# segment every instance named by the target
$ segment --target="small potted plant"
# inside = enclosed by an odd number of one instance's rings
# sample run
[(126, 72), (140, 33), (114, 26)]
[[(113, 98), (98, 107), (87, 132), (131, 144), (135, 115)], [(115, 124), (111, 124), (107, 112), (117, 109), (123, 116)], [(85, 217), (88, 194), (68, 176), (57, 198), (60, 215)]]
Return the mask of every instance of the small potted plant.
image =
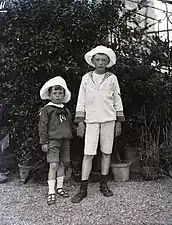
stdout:
[[(38, 147), (39, 143), (38, 134), (38, 118), (39, 116), (38, 111), (38, 107), (35, 103), (35, 107), (31, 106), (28, 102), (25, 101), (25, 102), (18, 106), (16, 106), (12, 108), (10, 113), (11, 117), (10, 120), (12, 129), (11, 130), (11, 137), (12, 141), (11, 145), (13, 146), (16, 156), (19, 170), (19, 173), (21, 181), (24, 181), (33, 165), (37, 162), (39, 156)], [(33, 104), (32, 101), (31, 104)]]
[(118, 138), (117, 140), (114, 144), (112, 157), (111, 164), (111, 169), (114, 181), (125, 181), (129, 180), (130, 175), (130, 171), (132, 162), (130, 160), (126, 160), (121, 157), (122, 148), (121, 150), (120, 147), (117, 143), (118, 143)]
[(119, 138), (120, 142), (120, 146), (122, 146), (123, 155), (125, 156), (125, 159), (132, 162), (131, 168), (131, 172), (133, 175), (137, 173), (140, 173), (140, 167), (139, 148), (139, 141), (141, 130), (142, 121), (137, 119), (128, 119), (128, 121), (125, 121), (123, 124), (123, 130), (122, 134)]
[(111, 166), (112, 171), (114, 178), (115, 181), (120, 181), (118, 182), (124, 181), (128, 181), (130, 176), (130, 172), (131, 164), (132, 162), (128, 160), (121, 160), (119, 156), (119, 154), (117, 151), (117, 159), (116, 161), (112, 161)]
[(18, 129), (14, 129), (12, 134), (11, 135), (12, 139), (12, 143), (11, 143), (14, 149), (14, 153), (15, 152), (18, 165), (19, 173), (21, 181), (24, 181), (28, 174), (30, 170), (36, 161), (37, 147), (39, 143), (38, 141), (38, 137), (32, 128), (28, 126), (29, 127), (19, 127)]
[(24, 182), (29, 173), (29, 172), (32, 168), (31, 162), (32, 158), (31, 149), (28, 147), (24, 147), (24, 146), (19, 150), (21, 151), (20, 154), (17, 154), (18, 163), (19, 173), (20, 179), (23, 183)]

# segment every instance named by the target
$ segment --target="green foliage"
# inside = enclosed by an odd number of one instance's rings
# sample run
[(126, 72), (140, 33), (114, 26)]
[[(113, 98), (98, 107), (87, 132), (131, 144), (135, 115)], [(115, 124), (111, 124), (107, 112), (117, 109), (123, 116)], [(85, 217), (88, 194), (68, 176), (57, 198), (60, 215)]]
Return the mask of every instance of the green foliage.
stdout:
[[(116, 66), (110, 69), (117, 75), (120, 83), (125, 112), (127, 121), (138, 119), (138, 116), (141, 108), (146, 105), (150, 117), (156, 114), (163, 120), (167, 120), (170, 115), (171, 105), (170, 107), (171, 78), (167, 75), (163, 75), (155, 71), (163, 65), (166, 65), (168, 60), (166, 44), (156, 37), (149, 40), (145, 40), (144, 35), (145, 30), (138, 27), (134, 29), (128, 28), (126, 21), (129, 20), (137, 24), (134, 12), (127, 12), (122, 15), (122, 4), (120, 0), (113, 1), (105, 0), (98, 4), (85, 1), (64, 0), (48, 1), (43, 0), (39, 1), (35, 0), (29, 1), (23, 0), (15, 4), (6, 14), (0, 16), (0, 40), (1, 44), (0, 61), (0, 89), (1, 103), (8, 106), (8, 110), (10, 114), (10, 124), (12, 128), (11, 134), (18, 147), (18, 155), (25, 150), (29, 155), (22, 159), (27, 164), (28, 159), (39, 157), (38, 136), (37, 126), (39, 117), (38, 111), (45, 103), (40, 100), (39, 91), (44, 82), (50, 78), (59, 75), (65, 79), (72, 93), (72, 99), (68, 106), (74, 116), (74, 113), (79, 86), (82, 75), (91, 68), (85, 63), (83, 56), (87, 51), (99, 44), (107, 45), (113, 48), (117, 54), (117, 62)], [(152, 66), (152, 61), (156, 62), (155, 66)]]

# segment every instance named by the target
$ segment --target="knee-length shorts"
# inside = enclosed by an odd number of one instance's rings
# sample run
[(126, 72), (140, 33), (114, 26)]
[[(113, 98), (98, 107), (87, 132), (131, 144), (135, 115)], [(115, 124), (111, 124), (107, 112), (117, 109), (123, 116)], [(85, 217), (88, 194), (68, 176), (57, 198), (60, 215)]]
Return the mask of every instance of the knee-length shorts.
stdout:
[(70, 140), (66, 139), (61, 139), (59, 140), (49, 140), (47, 156), (47, 161), (48, 163), (53, 162), (70, 162)]
[(97, 153), (98, 142), (100, 138), (100, 151), (106, 154), (111, 154), (113, 146), (114, 138), (115, 121), (109, 121), (111, 122), (97, 123), (88, 123), (86, 124), (85, 143), (84, 154), (87, 155), (96, 155)]

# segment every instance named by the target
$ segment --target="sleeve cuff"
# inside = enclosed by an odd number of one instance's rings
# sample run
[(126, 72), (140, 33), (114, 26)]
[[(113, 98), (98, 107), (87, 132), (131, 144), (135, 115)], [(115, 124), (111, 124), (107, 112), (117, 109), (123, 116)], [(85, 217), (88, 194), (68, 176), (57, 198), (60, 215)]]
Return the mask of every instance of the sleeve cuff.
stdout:
[(75, 123), (84, 122), (85, 118), (83, 117), (75, 117), (74, 121)]
[(116, 113), (117, 121), (122, 122), (126, 121), (125, 120), (125, 117), (123, 111), (117, 111)]
[(117, 117), (120, 116), (124, 116), (124, 114), (122, 110), (120, 111), (116, 111), (116, 115)]
[(75, 123), (84, 122), (85, 118), (85, 112), (81, 111), (77, 111), (75, 117), (74, 121)]

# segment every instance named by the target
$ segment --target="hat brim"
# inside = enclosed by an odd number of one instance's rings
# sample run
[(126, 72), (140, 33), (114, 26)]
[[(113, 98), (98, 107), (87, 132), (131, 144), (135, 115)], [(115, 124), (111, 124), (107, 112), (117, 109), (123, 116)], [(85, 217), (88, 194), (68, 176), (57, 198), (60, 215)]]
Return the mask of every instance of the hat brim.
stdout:
[(116, 55), (114, 51), (110, 48), (108, 48), (104, 46), (97, 46), (97, 47), (86, 53), (84, 57), (87, 63), (93, 67), (95, 67), (95, 66), (92, 61), (93, 56), (100, 53), (101, 54), (106, 54), (109, 58), (110, 61), (109, 62), (106, 66), (106, 67), (110, 67), (116, 64)]
[(59, 85), (63, 87), (65, 91), (65, 95), (62, 101), (62, 103), (66, 103), (70, 101), (71, 97), (71, 93), (67, 87), (66, 83), (62, 77), (55, 77), (51, 79), (44, 84), (40, 91), (40, 96), (42, 100), (49, 100), (50, 98), (49, 94), (48, 89), (53, 86)]

